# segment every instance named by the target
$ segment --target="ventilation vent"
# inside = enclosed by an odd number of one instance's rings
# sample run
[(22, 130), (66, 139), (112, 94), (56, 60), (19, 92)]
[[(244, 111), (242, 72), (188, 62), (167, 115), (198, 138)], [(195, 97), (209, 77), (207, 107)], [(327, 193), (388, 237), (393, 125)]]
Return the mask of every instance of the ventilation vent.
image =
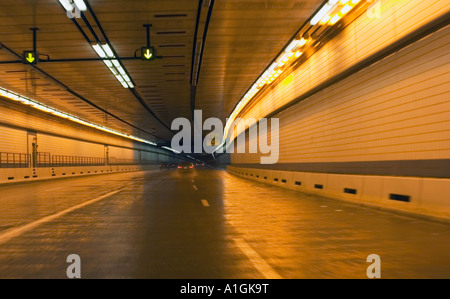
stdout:
[(314, 187), (316, 189), (323, 189), (323, 185), (319, 184), (315, 184)]
[(389, 199), (394, 200), (405, 202), (410, 202), (410, 196), (406, 195), (396, 194), (389, 194)]
[(187, 14), (185, 13), (174, 13), (170, 14), (156, 14), (155, 13), (154, 18), (182, 18), (187, 17)]
[(355, 189), (348, 188), (344, 188), (344, 193), (353, 194), (357, 194), (357, 190)]
[(157, 31), (156, 34), (159, 35), (185, 35), (186, 33), (186, 31), (178, 30), (175, 30), (171, 31)]

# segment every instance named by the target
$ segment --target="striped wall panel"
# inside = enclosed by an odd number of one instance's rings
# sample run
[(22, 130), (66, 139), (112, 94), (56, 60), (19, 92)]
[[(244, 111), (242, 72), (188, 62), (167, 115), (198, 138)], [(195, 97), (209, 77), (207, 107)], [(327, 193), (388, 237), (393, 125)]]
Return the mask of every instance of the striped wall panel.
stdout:
[(97, 144), (85, 142), (64, 138), (46, 135), (44, 134), (37, 134), (38, 147), (38, 151), (42, 153), (51, 153), (52, 155), (71, 156), (78, 156), (89, 157), (104, 158), (105, 152), (104, 145)]
[[(279, 163), (299, 163), (322, 162), (403, 160), (434, 159), (450, 159), (450, 153), (450, 42), (450, 27), (446, 27), (375, 64), (312, 96), (275, 116), (280, 119), (280, 156)], [(258, 155), (233, 154), (232, 163), (259, 163)]]
[(0, 126), (0, 152), (7, 153), (22, 153), (27, 154), (27, 133), (26, 131), (14, 129), (2, 126)]

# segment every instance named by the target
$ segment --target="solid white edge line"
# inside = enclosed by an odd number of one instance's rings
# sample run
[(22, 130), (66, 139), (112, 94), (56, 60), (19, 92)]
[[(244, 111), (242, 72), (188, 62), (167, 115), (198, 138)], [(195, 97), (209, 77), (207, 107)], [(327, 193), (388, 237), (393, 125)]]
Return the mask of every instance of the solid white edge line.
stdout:
[(239, 248), (249, 259), (257, 270), (263, 275), (265, 279), (283, 279), (264, 259), (242, 238), (237, 238), (233, 240)]
[(24, 225), (18, 227), (12, 228), (0, 233), (0, 245), (8, 241), (13, 238), (17, 237), (24, 233), (33, 229), (43, 224), (47, 223), (63, 216), (69, 213), (99, 201), (114, 195), (124, 190), (127, 187), (123, 187), (119, 189), (100, 196), (69, 208), (51, 215), (44, 217), (40, 219)]

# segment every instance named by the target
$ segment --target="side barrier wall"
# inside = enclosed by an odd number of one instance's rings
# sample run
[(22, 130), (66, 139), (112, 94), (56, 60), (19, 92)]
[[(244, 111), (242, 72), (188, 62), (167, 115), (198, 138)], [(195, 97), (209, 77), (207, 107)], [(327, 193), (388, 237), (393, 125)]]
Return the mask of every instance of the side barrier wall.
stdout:
[(112, 173), (137, 171), (154, 170), (159, 169), (159, 165), (113, 165), (109, 166), (80, 166), (76, 167), (34, 168), (23, 168), (25, 169), (17, 168), (0, 169), (0, 185), (3, 184), (16, 183), (34, 181), (54, 179), (92, 175), (96, 175)]
[(285, 188), (329, 198), (337, 199), (368, 206), (398, 212), (402, 212), (419, 216), (450, 222), (450, 202), (448, 198), (450, 191), (450, 179), (438, 178), (402, 177), (336, 174), (286, 171), (228, 166), (227, 169), (229, 173), (248, 179)]

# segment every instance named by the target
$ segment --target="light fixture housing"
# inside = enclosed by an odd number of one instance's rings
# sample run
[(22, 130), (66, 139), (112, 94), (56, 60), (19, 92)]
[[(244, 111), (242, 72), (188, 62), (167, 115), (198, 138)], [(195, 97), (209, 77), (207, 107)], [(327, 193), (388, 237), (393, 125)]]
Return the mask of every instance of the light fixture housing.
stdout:
[(72, 0), (59, 0), (60, 4), (63, 6), (66, 11), (74, 11), (72, 10), (76, 7), (79, 11), (86, 11), (87, 9), (87, 7), (84, 1), (82, 0), (76, 0), (70, 1)]
[(82, 11), (86, 11), (87, 9), (87, 7), (83, 0), (74, 0), (74, 3), (79, 10)]
[(101, 44), (95, 43), (91, 46), (100, 58), (104, 59), (103, 61), (108, 68), (115, 77), (121, 84), (125, 88), (131, 88), (131, 89), (135, 87), (132, 81), (119, 60), (115, 56), (114, 52), (109, 44)]
[(324, 4), (318, 12), (314, 15), (310, 21), (310, 25), (314, 26), (318, 24), (323, 25), (327, 25), (331, 26), (337, 23), (342, 17), (353, 9), (361, 0), (330, 0)]
[(69, 0), (59, 0), (60, 4), (63, 6), (66, 11), (72, 11), (74, 7), (73, 6)]

